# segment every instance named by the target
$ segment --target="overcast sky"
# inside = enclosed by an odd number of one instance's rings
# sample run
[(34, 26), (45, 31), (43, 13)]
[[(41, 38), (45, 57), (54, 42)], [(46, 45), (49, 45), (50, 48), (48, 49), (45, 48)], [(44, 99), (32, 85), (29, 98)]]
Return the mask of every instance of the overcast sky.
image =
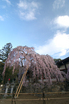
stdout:
[(25, 46), (25, 45), (30, 47), (34, 47), (36, 52), (40, 54), (48, 54), (54, 58), (64, 58), (69, 57), (69, 0), (0, 0), (0, 49), (7, 43), (12, 43), (13, 47), (14, 48), (18, 46)]

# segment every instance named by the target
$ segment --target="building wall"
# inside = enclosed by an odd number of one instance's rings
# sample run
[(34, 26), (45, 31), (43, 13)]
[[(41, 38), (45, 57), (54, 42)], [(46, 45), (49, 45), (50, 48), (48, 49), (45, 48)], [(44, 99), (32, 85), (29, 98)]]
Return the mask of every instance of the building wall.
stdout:
[(69, 65), (69, 61), (66, 65), (66, 66), (68, 70)]
[(65, 65), (60, 66), (59, 70), (60, 68), (60, 71), (65, 71), (63, 72), (67, 73), (67, 70), (69, 66), (69, 62), (66, 63), (66, 67), (65, 69)]
[(60, 66), (59, 70), (60, 68), (60, 70), (65, 69), (65, 65), (61, 65), (63, 66)]

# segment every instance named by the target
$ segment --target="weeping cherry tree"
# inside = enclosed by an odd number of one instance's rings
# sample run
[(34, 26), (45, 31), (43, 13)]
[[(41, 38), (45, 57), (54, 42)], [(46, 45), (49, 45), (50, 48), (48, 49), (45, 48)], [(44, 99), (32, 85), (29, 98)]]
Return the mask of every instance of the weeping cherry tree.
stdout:
[[(55, 81), (63, 81), (63, 77), (62, 77), (61, 73), (55, 64), (54, 60), (53, 59), (53, 58), (48, 55), (40, 55), (35, 52), (33, 47), (29, 47), (25, 46), (21, 47), (23, 46), (18, 46), (18, 47), (13, 49), (9, 54), (7, 60), (5, 62), (3, 73), (3, 77), (5, 74), (6, 68), (9, 67), (9, 68), (13, 67), (12, 73), (14, 74), (14, 71), (18, 69), (19, 71), (19, 79), (24, 72), (25, 72), (27, 67), (28, 67), (28, 69), (31, 73), (31, 78), (34, 80), (36, 77), (39, 81), (40, 78), (42, 84), (43, 80), (43, 79), (47, 79), (48, 80), (47, 82), (48, 84), (52, 84), (52, 83), (51, 79), (54, 78), (57, 80)], [(24, 81), (25, 83), (23, 84), (27, 86), (26, 82), (27, 78), (27, 75), (24, 79)]]

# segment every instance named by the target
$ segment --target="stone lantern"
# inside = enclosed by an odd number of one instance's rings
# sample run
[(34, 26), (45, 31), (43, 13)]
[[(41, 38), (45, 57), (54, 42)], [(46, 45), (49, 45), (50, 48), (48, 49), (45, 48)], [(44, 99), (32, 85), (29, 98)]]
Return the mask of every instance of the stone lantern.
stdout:
[(6, 97), (8, 92), (9, 86), (10, 86), (9, 81), (6, 83), (6, 88), (4, 97), (5, 96)]

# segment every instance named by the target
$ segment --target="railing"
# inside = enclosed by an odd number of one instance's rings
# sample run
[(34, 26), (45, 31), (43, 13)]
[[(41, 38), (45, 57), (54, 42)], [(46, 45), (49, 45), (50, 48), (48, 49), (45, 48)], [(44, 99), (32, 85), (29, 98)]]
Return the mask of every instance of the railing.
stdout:
[[(7, 93), (7, 95), (12, 95), (12, 97), (11, 98), (7, 98), (7, 99), (0, 99), (1, 102), (3, 100), (3, 101), (10, 101), (11, 102), (11, 104), (14, 104), (15, 103), (16, 104), (16, 102), (21, 101), (22, 103), (23, 101), (42, 101), (42, 103), (39, 104), (50, 104), (48, 103), (50, 100), (54, 100), (55, 101), (55, 100), (66, 100), (67, 99), (68, 100), (68, 103), (65, 103), (68, 104), (69, 103), (69, 92), (47, 92), (46, 94), (44, 91), (43, 93), (20, 93), (19, 95), (29, 95), (30, 96), (30, 95), (36, 95), (37, 96), (37, 95), (41, 95), (41, 97), (38, 97), (36, 98), (33, 96), (34, 98), (31, 98), (29, 99), (29, 98), (26, 98), (26, 99), (25, 98), (24, 99), (23, 98), (21, 99), (21, 98), (18, 98), (18, 99), (17, 98), (14, 98), (15, 93), (12, 93), (13, 94)], [(4, 95), (5, 93), (0, 93), (0, 95)], [(64, 94), (66, 95), (64, 96)], [(57, 97), (55, 95), (57, 95)], [(63, 94), (61, 95), (61, 94)], [(63, 95), (63, 96), (62, 95)], [(62, 97), (61, 97), (62, 96)], [(56, 103), (55, 103), (56, 104)]]

